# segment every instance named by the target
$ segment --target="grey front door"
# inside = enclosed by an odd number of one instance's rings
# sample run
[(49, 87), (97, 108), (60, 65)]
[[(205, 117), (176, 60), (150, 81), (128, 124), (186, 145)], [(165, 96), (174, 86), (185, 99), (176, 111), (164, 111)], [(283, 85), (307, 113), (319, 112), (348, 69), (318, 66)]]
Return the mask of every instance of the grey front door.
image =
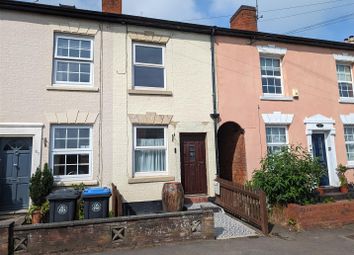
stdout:
[(31, 172), (31, 160), (32, 142), (32, 138), (0, 138), (0, 211), (7, 211), (28, 208), (29, 202), (29, 183)]
[(328, 168), (327, 163), (326, 148), (325, 141), (325, 137), (323, 133), (318, 133), (320, 134), (312, 134), (312, 140), (313, 156), (319, 160), (319, 161), (323, 166), (326, 170), (326, 171), (325, 175), (321, 177), (320, 182), (320, 186), (327, 186), (329, 185)]

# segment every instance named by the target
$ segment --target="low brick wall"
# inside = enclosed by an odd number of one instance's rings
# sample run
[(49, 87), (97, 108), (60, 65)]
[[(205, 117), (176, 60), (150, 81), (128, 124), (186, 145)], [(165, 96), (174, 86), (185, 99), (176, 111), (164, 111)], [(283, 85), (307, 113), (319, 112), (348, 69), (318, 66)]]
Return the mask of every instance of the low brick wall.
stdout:
[(354, 223), (354, 201), (339, 201), (331, 203), (326, 203), (311, 205), (302, 206), (297, 204), (290, 204), (280, 212), (278, 207), (276, 214), (272, 216), (273, 222), (284, 225), (288, 224), (290, 219), (294, 221), (299, 229), (326, 228), (338, 227), (341, 226)]
[(12, 249), (13, 239), (13, 235), (14, 221), (8, 220), (4, 220), (6, 221), (0, 221), (0, 254), (8, 254), (13, 248)]
[(68, 222), (17, 226), (13, 228), (14, 244), (14, 248), (15, 254), (48, 254), (68, 252), (76, 252), (101, 251), (105, 249), (129, 247), (147, 246), (170, 242), (176, 242), (188, 240), (209, 239), (214, 239), (214, 218), (212, 210), (199, 210), (193, 211), (137, 216), (97, 219)]

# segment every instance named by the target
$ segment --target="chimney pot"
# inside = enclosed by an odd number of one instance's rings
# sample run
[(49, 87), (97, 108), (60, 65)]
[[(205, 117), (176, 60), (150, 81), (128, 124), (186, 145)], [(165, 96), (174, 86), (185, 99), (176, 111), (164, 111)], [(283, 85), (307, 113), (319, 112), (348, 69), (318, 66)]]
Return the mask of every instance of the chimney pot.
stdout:
[(251, 6), (242, 5), (235, 13), (231, 18), (230, 21), (230, 28), (233, 29), (245, 30), (254, 31), (258, 31), (257, 22), (257, 11), (255, 7)]
[(109, 13), (118, 14), (122, 14), (122, 0), (102, 0), (102, 12)]

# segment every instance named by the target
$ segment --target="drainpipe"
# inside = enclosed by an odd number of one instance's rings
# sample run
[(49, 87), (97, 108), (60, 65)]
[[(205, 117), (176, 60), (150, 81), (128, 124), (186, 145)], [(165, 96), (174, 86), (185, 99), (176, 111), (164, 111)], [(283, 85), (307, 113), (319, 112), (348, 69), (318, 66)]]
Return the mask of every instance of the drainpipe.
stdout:
[(219, 176), (220, 169), (219, 164), (219, 158), (218, 139), (218, 135), (217, 137), (218, 132), (218, 128), (219, 114), (217, 111), (217, 107), (216, 88), (216, 82), (215, 53), (215, 32), (217, 27), (214, 26), (211, 31), (211, 35), (210, 39), (211, 43), (211, 61), (212, 81), (212, 88), (213, 108), (213, 113), (211, 114), (210, 115), (214, 122), (214, 130), (215, 148), (216, 164), (217, 176)]

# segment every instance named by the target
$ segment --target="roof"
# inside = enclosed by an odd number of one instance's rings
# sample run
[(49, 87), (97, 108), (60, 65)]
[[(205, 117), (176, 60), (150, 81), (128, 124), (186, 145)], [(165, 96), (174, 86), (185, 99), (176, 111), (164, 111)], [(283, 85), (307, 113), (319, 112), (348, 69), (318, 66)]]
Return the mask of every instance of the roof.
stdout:
[(101, 12), (56, 6), (25, 2), (4, 0), (0, 0), (0, 9), (13, 10), (13, 11), (26, 12), (41, 14), (91, 20), (102, 22), (116, 23), (158, 28), (203, 34), (210, 34), (214, 33), (215, 35), (228, 36), (251, 39), (253, 41), (264, 41), (279, 42), (302, 45), (354, 51), (354, 44), (332, 41), (308, 38), (291, 36), (269, 33), (249, 31), (217, 27), (165, 20), (120, 14), (105, 13)]

